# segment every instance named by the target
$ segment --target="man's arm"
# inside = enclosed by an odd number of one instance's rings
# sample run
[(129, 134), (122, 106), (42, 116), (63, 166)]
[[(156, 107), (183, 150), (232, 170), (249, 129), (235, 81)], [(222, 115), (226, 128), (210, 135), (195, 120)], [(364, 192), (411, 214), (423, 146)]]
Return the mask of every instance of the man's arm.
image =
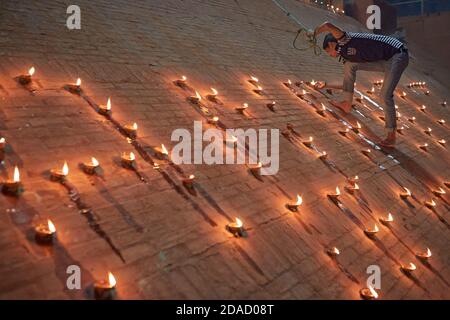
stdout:
[(323, 24), (318, 27), (314, 30), (314, 36), (316, 36), (324, 32), (330, 32), (336, 39), (340, 39), (345, 34), (343, 30), (342, 30), (336, 26), (329, 22), (324, 22)]

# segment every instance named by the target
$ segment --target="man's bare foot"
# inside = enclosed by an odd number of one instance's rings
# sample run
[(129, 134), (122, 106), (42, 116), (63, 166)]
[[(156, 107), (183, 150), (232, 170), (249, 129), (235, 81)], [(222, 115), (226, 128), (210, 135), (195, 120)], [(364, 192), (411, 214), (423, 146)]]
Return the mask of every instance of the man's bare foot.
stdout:
[(352, 108), (352, 107), (351, 103), (347, 102), (348, 101), (343, 101), (339, 102), (334, 100), (331, 100), (330, 103), (334, 106), (340, 109), (345, 113), (350, 113)]
[(396, 135), (395, 131), (393, 131), (388, 133), (386, 138), (378, 143), (380, 144), (380, 145), (387, 148), (394, 148), (395, 146), (396, 139)]

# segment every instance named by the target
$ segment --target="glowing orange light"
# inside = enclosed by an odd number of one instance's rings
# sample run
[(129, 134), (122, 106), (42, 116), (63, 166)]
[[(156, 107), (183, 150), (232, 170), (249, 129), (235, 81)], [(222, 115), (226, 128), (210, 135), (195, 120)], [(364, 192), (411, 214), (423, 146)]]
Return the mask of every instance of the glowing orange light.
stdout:
[(219, 93), (218, 92), (215, 88), (211, 88), (212, 94), (210, 95), (215, 96)]
[(29, 76), (32, 76), (35, 72), (35, 68), (33, 67), (31, 67), (28, 72)]
[(76, 82), (76, 86), (81, 86), (81, 80), (79, 77)]
[(56, 229), (54, 225), (50, 219), (48, 219), (47, 222), (48, 226), (48, 230), (52, 233), (55, 233), (56, 231)]
[(242, 221), (238, 218), (235, 218), (236, 226), (239, 228), (243, 226), (243, 225)]
[(19, 170), (17, 166), (15, 166), (13, 180), (13, 182), (20, 182), (20, 175)]
[(111, 288), (115, 287), (116, 285), (116, 280), (114, 276), (111, 272), (108, 272), (108, 283)]
[(259, 82), (259, 79), (253, 76), (251, 76), (251, 80), (255, 82)]
[(69, 172), (69, 170), (67, 162), (64, 162), (64, 164), (62, 170), (63, 175), (67, 176)]
[(301, 196), (299, 195), (297, 195), (297, 202), (295, 204), (296, 206), (300, 206), (302, 204), (303, 200)]

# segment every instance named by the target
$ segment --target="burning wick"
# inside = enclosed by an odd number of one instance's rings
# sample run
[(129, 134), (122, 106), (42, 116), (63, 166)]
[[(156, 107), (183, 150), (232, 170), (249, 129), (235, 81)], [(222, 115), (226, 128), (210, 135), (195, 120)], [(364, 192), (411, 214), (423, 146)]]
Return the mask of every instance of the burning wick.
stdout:
[(292, 83), (290, 79), (289, 78), (287, 82), (284, 82), (284, 85), (289, 88), (292, 86)]
[(400, 193), (400, 197), (403, 199), (406, 199), (412, 195), (410, 190), (408, 188), (404, 187), (403, 187), (405, 191), (405, 192)]
[(100, 105), (98, 111), (100, 114), (105, 115), (109, 115), (111, 112), (111, 100), (112, 99), (108, 98), (106, 106), (104, 105)]
[(360, 296), (365, 300), (374, 300), (378, 298), (378, 294), (373, 287), (369, 285), (368, 288), (364, 288), (360, 290)]
[(379, 232), (379, 228), (378, 228), (377, 224), (374, 224), (374, 228), (369, 228), (364, 230), (364, 233), (369, 237), (373, 237)]
[(401, 98), (406, 99), (407, 94), (405, 94), (407, 93), (403, 91), (401, 95)]
[(444, 101), (440, 103), (442, 105), (440, 106), (446, 107), (447, 103), (448, 102)]
[(126, 125), (124, 126), (124, 130), (129, 138), (134, 139), (137, 137), (137, 133), (138, 127), (137, 123), (133, 123), (133, 125)]
[(1, 137), (0, 140), (0, 151), (3, 150), (6, 144), (6, 141), (4, 137)]
[(313, 143), (313, 136), (312, 138), (310, 135), (309, 140), (303, 142), (303, 144), (307, 147), (311, 148)]
[(195, 92), (195, 96), (190, 96), (188, 99), (192, 102), (190, 103), (199, 104), (202, 98), (201, 98), (200, 94), (196, 91)]
[(217, 124), (219, 120), (219, 117), (218, 116), (214, 116), (214, 117), (208, 119), (207, 122), (211, 124)]
[(64, 164), (62, 168), (62, 170), (52, 169), (51, 172), (51, 179), (55, 181), (61, 181), (65, 179), (67, 177), (69, 170), (67, 162), (64, 162)]
[(192, 173), (190, 176), (182, 181), (184, 186), (189, 189), (191, 189), (195, 186), (193, 186), (193, 182), (195, 177)]
[(263, 90), (263, 88), (262, 87), (258, 85), (256, 89), (253, 90), (254, 92), (258, 94), (262, 94)]
[(231, 233), (237, 237), (239, 236), (243, 236), (245, 230), (244, 230), (242, 221), (240, 219), (236, 218), (235, 217), (235, 222), (229, 222), (231, 223), (227, 224), (226, 229)]
[(161, 144), (161, 147), (155, 147), (154, 149), (158, 158), (161, 160), (163, 160), (167, 159), (169, 153), (168, 152), (168, 151), (164, 145), (165, 144)]
[(81, 92), (81, 80), (82, 79), (78, 78), (75, 84), (68, 84), (66, 87), (70, 92), (77, 93), (77, 94)]
[(347, 181), (353, 186), (355, 186), (357, 181), (359, 180), (359, 178), (357, 174), (356, 176), (348, 178)]
[(403, 126), (399, 128), (398, 127), (397, 131), (399, 134), (403, 134), (404, 126)]
[(410, 123), (415, 123), (416, 117), (412, 116), (414, 117), (408, 118), (408, 121), (412, 122)]
[(424, 132), (427, 134), (431, 136), (432, 129), (428, 127)]
[(375, 88), (373, 87), (372, 86), (371, 90), (368, 90), (367, 93), (370, 94), (376, 93), (375, 92)]
[(425, 104), (424, 106), (423, 104), (420, 108), (420, 111), (425, 112), (426, 108)]
[(47, 223), (43, 223), (36, 226), (35, 229), (35, 238), (37, 243), (42, 244), (47, 244), (52, 243), (56, 235), (56, 229), (54, 225), (51, 220), (47, 219)]
[(428, 90), (423, 93), (428, 96), (429, 94), (430, 96), (430, 91)]
[(7, 180), (7, 181), (3, 183), (2, 192), (5, 194), (9, 195), (18, 196), (22, 191), (23, 193), (23, 187), (20, 180), (20, 175), (19, 170), (17, 166), (15, 166), (13, 178), (13, 180)]
[(405, 272), (409, 274), (410, 273), (411, 273), (416, 270), (416, 266), (412, 263), (410, 262), (409, 264), (405, 266), (401, 266), (401, 269)]
[(109, 300), (114, 298), (116, 294), (116, 280), (112, 273), (108, 271), (108, 280), (104, 280), (96, 281), (94, 285), (95, 298), (101, 300)]
[(18, 79), (19, 83), (23, 85), (27, 85), (27, 84), (31, 83), (33, 74), (35, 73), (35, 68), (33, 67), (31, 67), (28, 72), (28, 74), (22, 75), (20, 75)]
[(276, 103), (277, 102), (273, 101), (272, 102), (267, 104), (266, 106), (272, 111), (274, 112), (275, 111), (275, 107)]
[(371, 150), (369, 149), (364, 149), (366, 150), (362, 150), (361, 152), (368, 157), (370, 156), (371, 152)]
[(96, 169), (99, 167), (99, 163), (96, 158), (92, 157), (91, 160), (91, 162), (83, 164), (84, 171), (88, 174), (95, 174)]
[(340, 253), (339, 249), (335, 247), (331, 248), (330, 248), (326, 250), (327, 254), (331, 257), (335, 257), (339, 255)]
[(354, 185), (349, 187), (347, 187), (347, 191), (351, 194), (355, 194), (357, 190), (358, 192), (359, 188), (359, 187), (357, 183), (354, 183)]
[(350, 130), (348, 129), (350, 128), (346, 128), (346, 129), (342, 131), (343, 130), (338, 131), (341, 135), (346, 136), (347, 136), (347, 132), (348, 134)]
[(440, 187), (438, 187), (440, 188), (432, 192), (437, 196), (440, 197), (445, 194), (446, 194), (446, 191)]
[(121, 156), (121, 162), (123, 167), (128, 168), (133, 168), (133, 167), (135, 163), (135, 156), (133, 152), (129, 152), (131, 153), (123, 153)]
[(417, 257), (422, 260), (425, 261), (427, 261), (432, 255), (431, 251), (428, 247), (426, 251), (427, 252), (420, 252), (416, 253), (416, 257)]
[(436, 122), (440, 123), (438, 124), (445, 125), (446, 121), (443, 119), (441, 119)]
[(324, 104), (322, 102), (321, 104), (321, 109), (319, 109), (318, 108), (317, 113), (320, 115), (324, 117), (326, 116), (326, 108)]
[(330, 198), (334, 200), (337, 200), (339, 198), (340, 194), (341, 194), (338, 185), (335, 190), (335, 193), (331, 193), (327, 195)]
[(310, 83), (310, 85), (314, 87), (317, 83), (315, 80), (314, 82), (314, 78)]
[(317, 157), (322, 160), (326, 160), (328, 156), (327, 152), (324, 151)]
[(362, 128), (359, 122), (357, 121), (356, 127), (354, 127), (352, 128), (355, 133), (359, 133), (359, 130)]
[(429, 201), (425, 201), (425, 205), (430, 209), (432, 209), (436, 206), (436, 202), (432, 199)]
[(286, 205), (289, 210), (293, 212), (297, 212), (298, 211), (298, 207), (302, 204), (303, 201), (301, 196), (299, 195), (297, 195), (297, 201), (294, 203), (290, 203)]
[(258, 84), (259, 80), (259, 79), (253, 76), (251, 76), (251, 77), (248, 81), (252, 84), (256, 86)]
[(297, 93), (297, 96), (301, 98), (301, 99), (305, 99), (304, 98), (308, 93), (306, 90), (302, 89), (302, 93)]
[(236, 110), (242, 114), (244, 114), (244, 111), (248, 108), (248, 104), (246, 103), (244, 103), (243, 106), (240, 107), (236, 107), (235, 110)]
[(424, 143), (423, 145), (419, 145), (419, 148), (425, 151), (429, 150), (427, 149), (428, 147), (428, 143)]
[(215, 101), (217, 97), (218, 93), (218, 92), (215, 88), (211, 88), (212, 93), (208, 94), (207, 97), (210, 100)]
[(389, 212), (387, 217), (380, 217), (379, 220), (381, 223), (387, 226), (389, 226), (394, 220), (394, 219), (391, 213), (390, 214)]
[(439, 143), (444, 146), (445, 146), (446, 142), (446, 140), (445, 139), (441, 139), (437, 141)]
[(183, 75), (180, 79), (176, 80), (176, 84), (179, 86), (185, 86), (186, 84), (187, 79), (186, 76)]

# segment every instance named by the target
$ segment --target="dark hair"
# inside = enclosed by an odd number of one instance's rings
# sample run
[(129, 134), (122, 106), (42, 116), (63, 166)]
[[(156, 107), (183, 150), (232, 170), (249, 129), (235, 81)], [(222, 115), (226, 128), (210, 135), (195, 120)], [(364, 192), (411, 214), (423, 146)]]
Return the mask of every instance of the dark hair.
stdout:
[(323, 49), (325, 50), (328, 46), (330, 42), (334, 42), (337, 43), (337, 39), (330, 33), (328, 33), (325, 37), (323, 43)]

